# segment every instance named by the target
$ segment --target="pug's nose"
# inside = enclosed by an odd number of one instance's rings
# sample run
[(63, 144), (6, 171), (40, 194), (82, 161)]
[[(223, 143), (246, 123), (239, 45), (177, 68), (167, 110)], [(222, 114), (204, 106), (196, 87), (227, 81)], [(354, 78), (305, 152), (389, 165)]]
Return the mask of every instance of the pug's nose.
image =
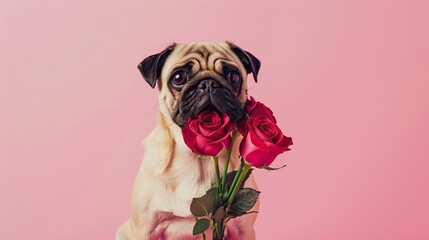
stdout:
[(212, 93), (216, 90), (215, 89), (220, 87), (220, 84), (216, 81), (212, 79), (205, 79), (200, 82), (198, 86), (198, 89), (200, 89), (207, 93)]

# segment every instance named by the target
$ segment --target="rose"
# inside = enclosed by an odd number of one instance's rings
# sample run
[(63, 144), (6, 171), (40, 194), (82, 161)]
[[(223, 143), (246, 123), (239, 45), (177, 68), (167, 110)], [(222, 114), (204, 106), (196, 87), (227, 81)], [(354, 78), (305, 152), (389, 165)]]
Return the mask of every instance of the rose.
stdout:
[(183, 126), (182, 133), (183, 137), (186, 144), (192, 151), (200, 155), (217, 156), (224, 146), (228, 148), (231, 142), (231, 131), (235, 126), (235, 124), (229, 122), (230, 119), (228, 115), (224, 113), (220, 116), (215, 112), (211, 112), (205, 111), (196, 116), (189, 118), (187, 123)]
[(259, 115), (263, 115), (268, 117), (272, 122), (277, 123), (276, 119), (273, 114), (273, 113), (270, 108), (266, 107), (263, 103), (255, 101), (253, 97), (249, 97), (251, 98), (247, 100), (245, 104), (245, 111), (247, 115), (247, 118), (245, 118), (241, 121), (238, 124), (237, 130), (243, 135), (247, 132), (246, 125), (247, 119), (249, 118), (253, 118)]
[(246, 101), (245, 108), (246, 112), (249, 117), (255, 117), (259, 115), (264, 115), (268, 117), (272, 122), (277, 123), (276, 119), (273, 114), (272, 110), (264, 105), (263, 103), (256, 101), (255, 101), (253, 97), (249, 97), (251, 98)]
[(246, 122), (246, 132), (240, 145), (240, 152), (242, 156), (247, 162), (256, 167), (268, 167), (278, 155), (290, 149), (288, 147), (293, 144), (291, 137), (284, 136), (282, 132), (273, 120), (272, 115), (266, 114), (267, 113), (249, 117)]
[(247, 114), (247, 117), (238, 123), (238, 130), (244, 137), (240, 146), (240, 153), (246, 161), (256, 167), (268, 167), (279, 154), (290, 149), (288, 148), (292, 143), (292, 139), (283, 135), (282, 131), (278, 128), (276, 119), (270, 109), (260, 102), (255, 101), (253, 97), (251, 97), (246, 101), (245, 110)]

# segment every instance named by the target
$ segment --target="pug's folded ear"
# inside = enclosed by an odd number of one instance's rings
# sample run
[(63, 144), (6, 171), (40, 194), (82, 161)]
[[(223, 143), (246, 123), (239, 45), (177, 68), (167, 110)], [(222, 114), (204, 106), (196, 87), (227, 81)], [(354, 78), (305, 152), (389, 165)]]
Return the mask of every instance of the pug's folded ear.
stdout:
[(256, 83), (257, 81), (257, 77), (261, 64), (261, 62), (252, 54), (251, 53), (244, 50), (230, 42), (227, 42), (229, 45), (231, 49), (237, 56), (243, 64), (246, 69), (247, 73), (253, 73), (253, 77)]
[(171, 53), (174, 49), (175, 48), (175, 44), (171, 45), (161, 52), (150, 56), (144, 59), (138, 66), (138, 68), (146, 82), (148, 82), (151, 87), (154, 88), (156, 84), (157, 79), (159, 79), (161, 72), (161, 71), (166, 60)]

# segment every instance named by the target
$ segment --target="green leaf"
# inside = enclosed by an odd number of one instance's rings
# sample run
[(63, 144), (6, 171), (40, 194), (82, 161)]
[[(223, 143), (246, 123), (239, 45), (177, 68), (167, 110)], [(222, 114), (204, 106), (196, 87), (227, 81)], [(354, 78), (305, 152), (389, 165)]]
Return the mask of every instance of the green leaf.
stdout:
[(216, 209), (220, 206), (223, 205), (222, 196), (222, 195), (218, 187), (214, 186), (211, 189), (207, 190), (206, 194), (209, 195), (213, 196), (215, 199), (214, 208), (212, 209)]
[(209, 227), (210, 225), (210, 221), (207, 219), (199, 219), (195, 224), (193, 228), (193, 235), (197, 235), (202, 233), (206, 231)]
[(207, 195), (216, 196), (219, 194), (219, 188), (217, 187), (213, 187), (208, 190), (206, 192)]
[(233, 216), (233, 215), (228, 216), (228, 217), (225, 223), (226, 223), (230, 220), (234, 218), (239, 217), (250, 214), (255, 214), (259, 212), (257, 211), (248, 211), (250, 212), (242, 213), (244, 214), (238, 216), (238, 215)]
[(245, 177), (240, 187), (241, 188), (243, 188), (245, 183), (251, 174), (254, 169), (252, 168), (250, 168)]
[(215, 197), (207, 194), (199, 198), (193, 198), (192, 202), (191, 203), (190, 210), (192, 214), (198, 217), (201, 217), (209, 215), (213, 210), (214, 209)]
[(207, 190), (206, 195), (209, 195), (213, 197), (214, 198), (213, 209), (217, 209), (221, 206), (223, 205), (222, 196), (218, 187), (212, 187), (211, 189)]
[[(225, 190), (228, 191), (231, 186), (236, 174), (237, 174), (237, 171), (234, 171), (227, 173), (226, 180), (226, 186)], [(244, 184), (249, 177), (253, 170), (254, 169), (250, 169), (246, 175), (241, 186), (240, 187), (241, 189), (244, 185)]]
[(225, 216), (225, 210), (224, 206), (220, 206), (216, 211), (213, 217), (213, 219), (214, 219), (216, 223), (218, 223), (223, 220), (223, 219)]
[[(230, 188), (233, 181), (237, 172), (238, 171), (231, 171), (233, 172), (228, 172), (226, 176), (226, 189), (229, 189)], [(220, 180), (223, 181), (223, 179)]]
[(283, 168), (287, 166), (287, 165), (282, 166), (277, 168), (269, 167), (264, 165), (264, 166), (261, 167), (261, 169), (272, 170), (278, 170)]
[(243, 188), (237, 192), (237, 194), (233, 200), (229, 211), (228, 214), (232, 217), (240, 216), (244, 214), (248, 211), (255, 205), (260, 193), (260, 192), (255, 190), (251, 188)]

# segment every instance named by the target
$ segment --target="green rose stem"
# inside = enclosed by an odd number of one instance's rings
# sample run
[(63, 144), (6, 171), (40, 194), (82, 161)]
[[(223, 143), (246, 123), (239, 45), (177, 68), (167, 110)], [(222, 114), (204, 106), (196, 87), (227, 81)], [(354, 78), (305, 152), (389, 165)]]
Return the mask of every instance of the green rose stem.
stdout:
[[(251, 168), (251, 165), (245, 164), (243, 160), (243, 158), (234, 178), (233, 182), (229, 190), (226, 198), (227, 200), (227, 206), (225, 209), (225, 213), (227, 214), (230, 208), (235, 196), (239, 190), (241, 185), (245, 178), (248, 172)], [(222, 234), (226, 226), (227, 218), (224, 218), (218, 225), (218, 226), (221, 230)]]
[(206, 237), (205, 232), (200, 233), (202, 234), (202, 236), (203, 240), (206, 240)]
[(239, 134), (237, 134), (237, 130), (235, 128), (232, 132), (232, 140), (227, 153), (224, 168), (222, 180), (222, 186), (221, 184), (222, 189), (220, 189), (223, 194), (223, 191), (226, 187), (226, 177), (232, 152), (235, 141), (238, 138)]
[[(239, 134), (237, 134), (237, 130), (234, 129), (232, 132), (232, 140), (227, 152), (226, 157), (222, 179), (222, 183), (220, 180), (220, 177), (218, 161), (218, 157), (213, 157), (215, 166), (216, 176), (216, 183), (220, 193), (223, 193), (226, 188), (226, 178), (230, 160), (233, 147), (235, 140), (238, 138)], [(224, 223), (225, 221), (223, 220), (218, 223), (212, 222), (214, 223), (213, 230), (213, 238), (214, 240), (223, 239), (224, 227), (225, 227)], [(236, 175), (237, 179), (233, 181), (237, 181), (238, 178)]]
[(213, 240), (223, 240), (223, 232), (224, 234), (223, 229), (224, 231), (223, 225), (223, 221), (219, 222), (221, 223), (215, 223), (214, 229), (213, 232)]
[(244, 166), (244, 162), (242, 160), (241, 163), (234, 178), (230, 188), (228, 191), (226, 198), (226, 200), (230, 200), (229, 199), (234, 189), (236, 184), (237, 184), (238, 179), (242, 171)]
[(216, 182), (220, 192), (221, 188), (220, 174), (218, 160), (218, 156), (213, 156), (214, 163), (215, 167), (216, 175)]
[(227, 202), (227, 206), (225, 210), (226, 214), (228, 212), (230, 207), (235, 196), (239, 190), (241, 185), (245, 178), (249, 170), (251, 169), (251, 165), (243, 163), (245, 162), (243, 160), (240, 165), (239, 171), (241, 169), (242, 169), (241, 172), (237, 172), (237, 174), (235, 178), (233, 183), (234, 183), (238, 175), (238, 180), (236, 181), (235, 186), (232, 186), (231, 189), (233, 189), (231, 194), (229, 196), (228, 194)]

